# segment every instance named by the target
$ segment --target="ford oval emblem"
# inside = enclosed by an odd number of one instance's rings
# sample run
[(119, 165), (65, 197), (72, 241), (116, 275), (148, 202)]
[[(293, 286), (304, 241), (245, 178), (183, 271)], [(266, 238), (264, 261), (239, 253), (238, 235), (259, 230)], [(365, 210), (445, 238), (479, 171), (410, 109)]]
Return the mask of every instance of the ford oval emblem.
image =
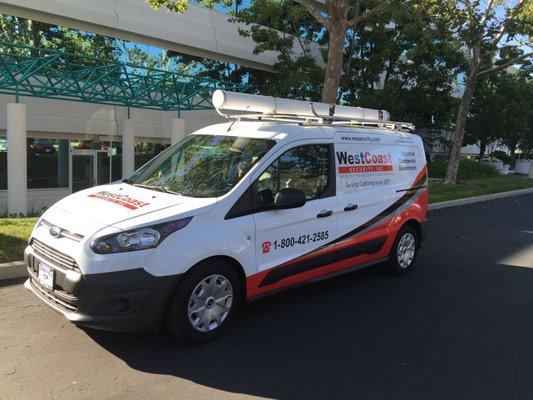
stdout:
[(51, 228), (50, 228), (49, 232), (51, 236), (57, 238), (61, 236), (61, 229), (59, 227), (55, 227), (55, 226)]

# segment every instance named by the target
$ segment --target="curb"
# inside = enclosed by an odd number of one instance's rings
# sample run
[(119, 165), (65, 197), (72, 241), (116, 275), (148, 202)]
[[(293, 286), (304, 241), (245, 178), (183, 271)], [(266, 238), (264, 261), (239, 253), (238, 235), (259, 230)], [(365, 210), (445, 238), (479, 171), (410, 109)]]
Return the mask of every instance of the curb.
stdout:
[(28, 276), (26, 265), (24, 261), (17, 261), (15, 262), (11, 262), (0, 264), (0, 281), (8, 281), (23, 278)]
[(510, 197), (518, 196), (533, 193), (533, 188), (525, 188), (527, 189), (522, 189), (491, 194), (453, 200), (429, 204), (428, 209), (429, 211), (458, 206), (466, 205), (481, 202)]
[[(428, 210), (434, 210), (465, 205), (492, 200), (497, 199), (518, 196), (533, 193), (533, 188), (517, 190), (473, 197), (453, 200), (429, 204)], [(28, 276), (26, 266), (24, 261), (15, 261), (17, 262), (12, 262), (0, 264), (0, 282), (4, 281), (20, 279)]]

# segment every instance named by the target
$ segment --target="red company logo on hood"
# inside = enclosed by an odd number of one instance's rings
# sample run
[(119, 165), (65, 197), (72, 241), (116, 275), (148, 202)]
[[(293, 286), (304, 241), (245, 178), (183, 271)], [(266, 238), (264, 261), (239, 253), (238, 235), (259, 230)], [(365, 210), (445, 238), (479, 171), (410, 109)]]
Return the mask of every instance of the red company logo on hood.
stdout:
[(100, 192), (89, 194), (88, 197), (99, 199), (111, 202), (122, 206), (132, 210), (135, 210), (139, 208), (151, 204), (149, 203), (140, 201), (133, 198), (127, 195), (123, 194), (117, 194), (106, 191), (100, 191)]
[(392, 157), (390, 153), (384, 154), (373, 154), (367, 151), (356, 154), (349, 154), (345, 151), (338, 151), (336, 154), (339, 166), (337, 172), (341, 174), (352, 173), (377, 172), (393, 172)]

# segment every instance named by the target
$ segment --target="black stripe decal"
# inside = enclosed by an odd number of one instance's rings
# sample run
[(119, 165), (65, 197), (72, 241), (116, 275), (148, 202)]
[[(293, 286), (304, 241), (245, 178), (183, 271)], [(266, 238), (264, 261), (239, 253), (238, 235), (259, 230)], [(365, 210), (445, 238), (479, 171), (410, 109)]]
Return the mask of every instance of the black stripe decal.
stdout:
[(259, 288), (276, 283), (288, 277), (312, 270), (318, 268), (360, 255), (365, 254), (373, 254), (379, 252), (388, 238), (384, 236), (364, 242), (360, 243), (350, 247), (315, 257), (311, 259), (300, 261), (287, 266), (277, 268), (270, 271), (261, 282)]
[[(339, 251), (334, 251), (308, 260), (296, 261), (300, 258), (306, 257), (354, 236), (372, 226), (398, 209), (409, 200), (417, 193), (418, 187), (426, 187), (427, 171), (419, 180), (414, 183), (412, 191), (408, 191), (398, 200), (382, 212), (376, 216), (360, 226), (340, 237), (318, 248), (295, 259), (295, 263), (288, 266), (276, 268), (270, 271), (260, 283), (259, 287), (270, 285), (290, 276), (326, 265), (364, 253), (357, 253), (357, 247), (368, 242), (361, 243), (349, 248), (354, 254), (347, 257), (341, 258), (335, 261), (336, 254), (340, 253), (339, 258), (343, 256), (343, 251), (349, 249), (343, 249)], [(381, 246), (375, 253), (379, 251), (385, 242), (386, 236)], [(296, 271), (300, 268), (304, 269), (299, 272), (291, 272)]]
[[(373, 225), (394, 212), (403, 205), (409, 200), (416, 194), (416, 190), (406, 192), (403, 196), (390, 206), (379, 214), (374, 217), (362, 225), (349, 232), (333, 241), (329, 245), (334, 244), (340, 242), (357, 234), (367, 229)], [(426, 179), (425, 175), (415, 183), (415, 187), (419, 185)]]

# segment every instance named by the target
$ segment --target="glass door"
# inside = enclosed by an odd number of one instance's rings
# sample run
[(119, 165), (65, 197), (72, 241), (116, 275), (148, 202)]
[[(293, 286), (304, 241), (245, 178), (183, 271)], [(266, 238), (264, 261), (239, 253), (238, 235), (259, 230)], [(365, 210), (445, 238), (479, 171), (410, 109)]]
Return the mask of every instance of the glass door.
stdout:
[(111, 169), (110, 158), (107, 151), (83, 149), (73, 149), (70, 154), (70, 191), (72, 193), (98, 185), (109, 183), (111, 181), (110, 176)]

